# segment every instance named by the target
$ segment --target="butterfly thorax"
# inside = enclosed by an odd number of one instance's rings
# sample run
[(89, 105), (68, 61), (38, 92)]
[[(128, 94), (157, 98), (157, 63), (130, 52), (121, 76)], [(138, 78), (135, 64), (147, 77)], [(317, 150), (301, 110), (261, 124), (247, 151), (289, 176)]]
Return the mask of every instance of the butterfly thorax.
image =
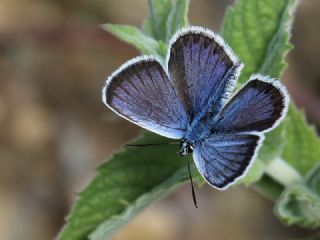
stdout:
[(188, 155), (188, 154), (193, 152), (193, 146), (190, 142), (184, 141), (182, 143), (181, 141), (180, 149), (178, 153), (179, 156), (184, 157)]
[(207, 138), (208, 136), (212, 134), (212, 131), (214, 119), (213, 117), (206, 115), (208, 116), (203, 116), (200, 118), (194, 120), (186, 132), (183, 138), (187, 142), (191, 144), (192, 145), (194, 145), (203, 139)]

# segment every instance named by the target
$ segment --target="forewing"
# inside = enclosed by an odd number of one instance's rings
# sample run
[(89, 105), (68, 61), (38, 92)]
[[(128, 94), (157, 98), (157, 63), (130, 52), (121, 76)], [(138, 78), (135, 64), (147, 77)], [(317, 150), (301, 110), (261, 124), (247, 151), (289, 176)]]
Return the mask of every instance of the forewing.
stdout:
[(189, 116), (191, 121), (199, 114), (204, 111), (215, 113), (219, 111), (230, 94), (232, 92), (242, 66), (229, 47), (224, 42), (222, 38), (209, 30), (199, 27), (191, 27), (182, 30), (175, 35), (170, 42), (170, 50), (169, 58), (167, 59), (170, 78), (179, 96), (182, 100), (184, 106)]
[(187, 118), (186, 113), (173, 87), (160, 63), (155, 58), (143, 56), (134, 59), (125, 64), (110, 76), (103, 89), (103, 102), (114, 111), (123, 117), (142, 127), (166, 137), (178, 139), (182, 137), (187, 126)]
[(262, 136), (247, 134), (227, 134), (223, 135), (213, 135), (199, 143), (195, 147), (193, 155), (195, 163), (200, 173), (211, 186), (220, 189), (224, 189), (234, 182), (244, 174), (254, 159), (262, 140)]
[(264, 131), (269, 130), (276, 126), (285, 115), (287, 111), (289, 99), (284, 86), (279, 81), (270, 79), (260, 75), (253, 75), (251, 79), (227, 104), (219, 115), (216, 122), (213, 123), (213, 128), (217, 131), (230, 131), (241, 132)]

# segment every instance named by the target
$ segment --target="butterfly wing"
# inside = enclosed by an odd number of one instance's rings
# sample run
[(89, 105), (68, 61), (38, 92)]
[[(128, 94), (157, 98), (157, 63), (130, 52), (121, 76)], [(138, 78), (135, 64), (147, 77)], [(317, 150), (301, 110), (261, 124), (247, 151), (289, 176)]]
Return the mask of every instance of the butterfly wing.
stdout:
[(211, 126), (208, 126), (210, 132), (209, 136), (201, 140), (195, 145), (194, 158), (196, 165), (203, 176), (211, 185), (219, 189), (223, 189), (227, 187), (243, 175), (253, 161), (264, 137), (262, 133), (271, 129), (284, 117), (288, 106), (288, 97), (285, 89), (279, 82), (260, 75), (254, 75), (246, 85), (226, 104), (222, 110), (213, 120)]
[(190, 122), (203, 111), (219, 112), (225, 101), (232, 92), (242, 66), (229, 47), (224, 42), (222, 38), (209, 30), (199, 27), (191, 27), (182, 30), (175, 35), (170, 42), (170, 47), (167, 61), (170, 78), (190, 118)]
[(261, 136), (250, 134), (215, 134), (197, 144), (194, 149), (193, 155), (196, 166), (201, 174), (210, 185), (218, 189), (224, 189), (234, 182), (237, 179), (244, 175), (254, 158), (257, 152), (263, 138), (263, 136)]
[(103, 102), (114, 111), (121, 116), (142, 127), (161, 135), (171, 138), (177, 139), (182, 138), (187, 126), (187, 116), (183, 107), (175, 91), (164, 70), (158, 60), (152, 57), (143, 56), (131, 60), (122, 66), (109, 77), (103, 89), (102, 94)]
[(216, 121), (213, 121), (213, 128), (217, 131), (249, 132), (260, 132), (269, 130), (276, 126), (285, 115), (287, 110), (289, 101), (287, 93), (283, 85), (279, 81), (271, 79), (261, 75), (253, 75), (245, 86), (228, 102), (219, 115)]

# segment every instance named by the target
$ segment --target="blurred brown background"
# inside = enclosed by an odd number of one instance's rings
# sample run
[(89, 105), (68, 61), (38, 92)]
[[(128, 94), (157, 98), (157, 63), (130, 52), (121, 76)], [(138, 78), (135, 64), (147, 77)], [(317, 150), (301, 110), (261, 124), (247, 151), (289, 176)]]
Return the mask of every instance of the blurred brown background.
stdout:
[[(126, 141), (139, 133), (140, 129), (126, 121), (118, 118), (101, 104), (101, 89), (106, 77), (122, 63), (139, 54), (136, 50), (121, 42), (96, 26), (105, 22), (140, 25), (147, 14), (147, 0), (95, 0), (89, 1), (55, 0), (0, 0), (0, 217), (0, 239), (7, 240), (31, 239), (36, 240), (53, 238), (61, 226), (73, 200), (74, 192), (80, 190), (95, 173), (95, 167)], [(189, 186), (185, 186), (177, 192), (146, 210), (117, 235), (114, 239), (164, 239), (168, 240), (189, 239), (218, 239), (222, 240), (235, 239), (288, 239), (305, 236), (309, 233), (296, 228), (284, 227), (272, 213), (272, 203), (260, 196), (254, 191), (240, 187), (221, 192), (205, 187), (196, 190), (200, 209), (193, 208)], [(295, 46), (289, 57), (290, 66), (283, 78), (293, 98), (307, 113), (309, 121), (320, 127), (320, 33), (319, 29), (320, 17), (320, 0), (302, 0), (293, 29), (293, 42)], [(196, 25), (203, 25), (218, 32), (226, 6), (234, 1), (204, 0), (192, 0), (190, 10), (190, 22)]]

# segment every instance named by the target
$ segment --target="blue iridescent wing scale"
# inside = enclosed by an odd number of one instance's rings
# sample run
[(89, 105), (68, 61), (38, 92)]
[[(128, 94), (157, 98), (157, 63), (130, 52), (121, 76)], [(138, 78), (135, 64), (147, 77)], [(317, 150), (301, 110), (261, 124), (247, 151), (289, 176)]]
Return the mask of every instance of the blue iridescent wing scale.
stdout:
[(215, 120), (212, 123), (212, 127), (214, 131), (254, 132), (262, 132), (274, 128), (285, 115), (287, 110), (289, 99), (285, 89), (279, 81), (260, 75), (253, 75), (247, 83), (226, 105)]
[(244, 174), (252, 162), (257, 152), (263, 138), (263, 136), (261, 136), (250, 134), (236, 134), (217, 134), (205, 139), (196, 145), (193, 154), (194, 160), (197, 167), (201, 174), (210, 185), (218, 189), (224, 189), (234, 182)]
[(190, 122), (206, 112), (212, 112), (212, 116), (219, 111), (229, 97), (234, 88), (235, 82), (240, 72), (242, 65), (235, 56), (232, 51), (219, 36), (208, 30), (198, 27), (190, 27), (192, 28), (183, 29), (174, 36), (171, 41), (167, 62), (170, 78), (190, 118)]
[(236, 93), (217, 116), (213, 118), (212, 122), (206, 127), (210, 129), (210, 134), (197, 142), (195, 146), (194, 155), (194, 159), (197, 167), (209, 184), (219, 189), (223, 189), (227, 187), (243, 175), (253, 161), (264, 137), (263, 132), (269, 131), (274, 128), (285, 115), (288, 105), (289, 100), (286, 91), (280, 82), (261, 75), (253, 75), (245, 86)]
[(151, 131), (170, 138), (181, 139), (187, 127), (187, 116), (183, 107), (175, 91), (164, 70), (158, 60), (152, 57), (147, 56), (143, 56), (134, 59), (125, 64), (112, 74), (106, 82), (103, 92), (103, 102), (114, 111), (118, 114), (136, 124)]

